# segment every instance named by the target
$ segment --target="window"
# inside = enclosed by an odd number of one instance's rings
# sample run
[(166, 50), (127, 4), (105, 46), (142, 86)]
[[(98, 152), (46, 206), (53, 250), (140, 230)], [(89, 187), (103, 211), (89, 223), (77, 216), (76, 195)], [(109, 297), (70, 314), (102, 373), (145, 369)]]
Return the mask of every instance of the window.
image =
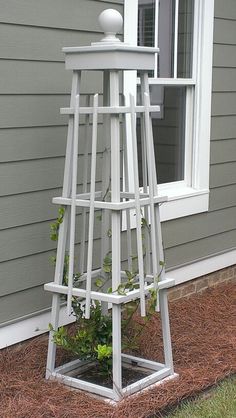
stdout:
[[(209, 194), (209, 156), (211, 105), (211, 88), (212, 66), (213, 32), (214, 0), (126, 0), (124, 12), (125, 21), (124, 34), (125, 42), (138, 45), (159, 47), (160, 51), (156, 58), (155, 70), (149, 74), (151, 99), (153, 103), (160, 105), (161, 111), (154, 116), (152, 120), (159, 193), (169, 197), (169, 201), (165, 206), (162, 215), (163, 220), (175, 218), (201, 212), (208, 210)], [(124, 88), (127, 95), (131, 92), (136, 95), (138, 101), (139, 89), (139, 75), (133, 71), (125, 75)], [(139, 122), (137, 118), (137, 131), (139, 134)]]

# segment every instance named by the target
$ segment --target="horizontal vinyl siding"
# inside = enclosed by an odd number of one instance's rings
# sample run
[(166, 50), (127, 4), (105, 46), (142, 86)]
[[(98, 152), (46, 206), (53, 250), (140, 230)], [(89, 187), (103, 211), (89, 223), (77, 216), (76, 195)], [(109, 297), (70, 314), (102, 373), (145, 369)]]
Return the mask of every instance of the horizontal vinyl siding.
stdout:
[(217, 140), (230, 139), (235, 137), (236, 116), (236, 115), (228, 115), (224, 116), (212, 117), (211, 130), (211, 139), (213, 140)]
[(226, 68), (216, 67), (214, 68), (213, 87), (213, 91), (218, 92), (235, 92), (236, 90), (236, 66), (235, 64), (235, 68)]
[[(103, 1), (81, 0), (44, 0), (43, 3), (35, 0), (9, 0), (4, 2), (1, 12), (0, 23), (0, 70), (3, 75), (0, 80), (0, 173), (1, 177), (0, 200), (0, 324), (28, 316), (45, 309), (49, 306), (51, 297), (42, 290), (42, 284), (53, 279), (53, 267), (49, 261), (50, 255), (54, 254), (55, 243), (51, 242), (49, 238), (50, 225), (56, 214), (56, 209), (51, 203), (51, 198), (60, 194), (63, 172), (67, 118), (60, 116), (59, 108), (68, 105), (70, 89), (71, 73), (64, 70), (64, 57), (61, 51), (62, 46), (86, 45), (101, 38), (96, 22), (96, 17), (100, 11), (108, 7), (115, 7), (122, 11), (122, 0)], [(236, 244), (236, 85), (235, 77), (236, 69), (236, 0), (216, 0), (213, 63), (213, 89), (211, 143), (210, 192), (210, 212), (168, 222), (163, 225), (163, 235), (167, 268), (188, 264), (194, 261), (235, 248)], [(83, 93), (101, 90), (101, 80), (88, 74)], [(169, 116), (169, 126), (175, 126), (172, 115)], [(95, 248), (100, 244), (96, 239)], [(96, 237), (100, 233), (97, 226)]]
[(123, 7), (119, 7), (118, 4), (123, 2), (111, 1), (83, 0), (56, 0), (40, 0), (40, 2), (29, 0), (7, 0), (1, 4), (1, 12), (0, 23), (13, 23), (21, 25), (43, 27), (81, 31), (100, 32), (97, 17), (104, 9), (112, 7), (111, 3), (117, 3), (116, 8), (121, 12)]
[(166, 248), (170, 248), (178, 245), (182, 245), (186, 243), (191, 243), (197, 240), (203, 240), (206, 236), (206, 230), (207, 232), (207, 237), (215, 235), (220, 234), (226, 231), (230, 231), (235, 228), (236, 211), (236, 207), (232, 207), (222, 209), (210, 212), (210, 217), (208, 213), (203, 213), (192, 217), (186, 228), (186, 218), (181, 218), (178, 222), (172, 221), (166, 224), (165, 233), (166, 233), (165, 246)]
[(229, 207), (236, 206), (236, 184), (229, 184), (231, 185), (222, 186), (214, 188), (211, 189), (211, 191), (210, 208), (209, 206), (210, 211), (218, 210), (222, 208), (223, 205), (225, 209), (226, 208)]
[(225, 1), (217, 0), (216, 4), (215, 13), (215, 17), (223, 19), (224, 18), (228, 19), (232, 19), (236, 20), (236, 13), (235, 4), (235, 0), (229, 0)]
[[(48, 158), (36, 160), (31, 160), (22, 162), (20, 161), (0, 164), (0, 176), (1, 180), (0, 185), (0, 197), (19, 193), (32, 192), (36, 190), (58, 188), (62, 183), (64, 168), (64, 157), (57, 157), (53, 158)], [(83, 171), (82, 158), (80, 155), (78, 161), (78, 184), (81, 184)], [(98, 157), (97, 161), (96, 180), (97, 181), (101, 180), (102, 164), (102, 160)]]
[(236, 235), (236, 229), (219, 234), (217, 234), (210, 236), (206, 235), (203, 239), (197, 240), (183, 244), (170, 248), (165, 251), (165, 260), (168, 268), (170, 269), (178, 266), (182, 266), (187, 265), (199, 260), (203, 260), (213, 255), (220, 254), (235, 249)]
[[(68, 94), (71, 86), (71, 71), (65, 71), (64, 62), (35, 61), (0, 59), (1, 72), (0, 85), (1, 94), (24, 95), (33, 95)], [(87, 73), (83, 74), (81, 93), (85, 93), (87, 94), (95, 91), (100, 92), (102, 79), (101, 74), (92, 71)]]
[[(1, 39), (0, 48), (0, 54), (1, 58), (11, 59), (44, 61), (55, 62), (55, 61), (62, 62), (64, 61), (64, 56), (61, 50), (63, 46), (78, 46), (89, 45), (91, 41), (91, 35), (88, 31), (84, 32), (76, 31), (77, 30), (68, 31), (64, 29), (46, 28), (13, 24), (0, 24), (0, 35)], [(92, 37), (93, 41), (98, 41), (102, 36), (95, 32)]]
[(168, 268), (184, 265), (209, 256), (227, 251), (236, 247), (236, 2), (232, 0), (215, 0), (215, 9), (214, 41), (213, 60), (213, 81), (212, 104), (211, 142), (210, 159), (210, 195), (209, 212), (168, 222), (163, 225), (163, 231), (166, 261)]
[(53, 251), (46, 252), (30, 255), (15, 259), (6, 261), (0, 263), (0, 273), (1, 277), (8, 277), (8, 280), (4, 280), (1, 284), (1, 293), (0, 291), (1, 302), (5, 296), (22, 291), (35, 287), (42, 285), (47, 281), (52, 280), (54, 268), (52, 262), (50, 262), (50, 256), (55, 254)]
[[(234, 162), (235, 160), (235, 155), (234, 157), (236, 146), (236, 139), (232, 138), (231, 138), (219, 141), (212, 141), (211, 146), (211, 164), (218, 164), (230, 162)], [(222, 152), (222, 147), (224, 150), (223, 154)]]
[(33, 313), (42, 312), (50, 306), (51, 302), (51, 295), (44, 291), (43, 286), (39, 286), (33, 287), (30, 284), (30, 287), (22, 291), (16, 292), (1, 298), (0, 309), (0, 315), (2, 324), (4, 325), (13, 321), (17, 319), (20, 320), (32, 315)]
[[(49, 260), (50, 256), (55, 254), (55, 243), (50, 240), (50, 224), (56, 218), (57, 206), (51, 203), (52, 197), (60, 195), (63, 176), (67, 129), (67, 117), (60, 115), (60, 107), (66, 107), (69, 102), (72, 73), (65, 69), (62, 47), (88, 45), (93, 41), (97, 41), (103, 37), (97, 23), (97, 18), (101, 11), (111, 7), (123, 12), (123, 1), (117, 0), (100, 1), (96, 0), (53, 0), (8, 0), (1, 3), (0, 31), (0, 177), (0, 326), (45, 310), (50, 306), (51, 296), (43, 290), (43, 284), (53, 279), (53, 267)], [(92, 72), (83, 75), (81, 94), (101, 92), (102, 75)], [(101, 161), (98, 157), (97, 182), (101, 177)], [(83, 167), (79, 163), (78, 184), (81, 180)], [(80, 136), (84, 137), (83, 117), (81, 121)], [(80, 156), (84, 151), (84, 144), (80, 142), (79, 151)], [(96, 226), (95, 238), (99, 236), (100, 225)], [(77, 231), (77, 243), (79, 240), (79, 231)]]
[[(4, 128), (0, 129), (0, 142), (1, 146), (0, 163), (32, 160), (59, 157), (64, 157), (65, 153), (65, 147), (66, 143), (65, 139), (67, 134), (67, 124), (60, 126), (47, 126), (25, 127)], [(80, 141), (79, 146), (79, 154), (82, 155), (84, 151), (85, 142)], [(79, 133), (82, 138), (85, 134), (85, 126), (81, 124)], [(101, 126), (98, 126), (98, 139), (102, 134), (102, 130)], [(98, 141), (98, 152), (102, 152), (102, 146), (100, 141)], [(90, 125), (88, 132), (92, 129)]]
[[(50, 240), (49, 234), (50, 228), (50, 221), (42, 221), (42, 222), (1, 230), (0, 254), (1, 252), (0, 263), (6, 261), (31, 255), (41, 253), (47, 251), (54, 250), (56, 245), (54, 241)], [(98, 239), (100, 235), (100, 220), (95, 223), (94, 239)], [(81, 223), (79, 223), (80, 219), (80, 214), (77, 215), (77, 221), (76, 240), (78, 243), (80, 234)]]

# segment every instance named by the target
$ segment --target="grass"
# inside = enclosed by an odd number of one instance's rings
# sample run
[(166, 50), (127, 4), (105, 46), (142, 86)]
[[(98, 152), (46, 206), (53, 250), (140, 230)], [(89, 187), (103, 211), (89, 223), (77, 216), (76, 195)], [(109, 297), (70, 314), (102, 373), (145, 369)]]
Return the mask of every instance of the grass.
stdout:
[(172, 414), (168, 415), (168, 418), (236, 418), (236, 377), (234, 377), (224, 381), (215, 388), (210, 390), (204, 394), (192, 401), (186, 401), (181, 404)]

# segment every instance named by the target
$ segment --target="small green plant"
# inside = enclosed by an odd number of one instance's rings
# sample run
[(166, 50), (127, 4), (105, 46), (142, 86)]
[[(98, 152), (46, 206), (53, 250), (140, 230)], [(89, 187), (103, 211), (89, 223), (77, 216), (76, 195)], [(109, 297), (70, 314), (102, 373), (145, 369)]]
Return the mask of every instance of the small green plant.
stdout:
[(58, 216), (54, 223), (51, 223), (50, 228), (50, 238), (52, 241), (56, 241), (58, 240), (59, 228), (63, 221), (65, 212), (65, 208), (64, 207), (60, 207), (58, 211)]
[[(59, 346), (79, 357), (82, 360), (96, 361), (99, 367), (100, 373), (109, 376), (111, 372), (112, 364), (112, 320), (111, 313), (103, 314), (100, 302), (96, 301), (91, 303), (90, 310), (90, 319), (85, 319), (83, 300), (78, 298), (73, 298), (72, 303), (73, 313), (76, 318), (76, 328), (72, 335), (64, 326), (55, 331), (50, 324), (50, 330), (53, 331), (53, 341)], [(122, 305), (122, 349), (135, 350), (138, 348), (138, 340), (144, 328), (155, 312), (157, 300), (157, 289), (150, 289), (147, 300), (147, 313), (146, 318), (139, 322), (133, 321), (135, 315), (138, 311), (140, 303), (139, 299), (131, 301)], [(139, 288), (138, 273), (135, 269), (134, 271), (125, 270), (125, 278), (115, 291), (110, 286), (104, 290), (108, 293), (112, 293), (120, 295), (125, 295), (129, 292)], [(110, 250), (103, 259), (102, 274), (95, 279), (95, 285), (99, 291), (103, 291), (107, 283), (112, 281), (112, 254)], [(63, 221), (65, 210), (60, 207), (57, 220), (51, 225), (50, 232), (50, 236), (53, 241), (57, 240), (60, 225)], [(68, 284), (68, 273), (69, 255), (66, 254), (64, 263), (63, 282), (64, 286)], [(142, 218), (143, 240), (144, 243), (144, 229), (150, 232), (148, 223), (145, 218)], [(158, 276), (154, 281), (157, 283), (164, 267), (164, 262), (160, 262), (161, 270)], [(81, 275), (78, 273), (74, 275), (74, 283), (79, 282)], [(111, 238), (111, 230), (106, 234)], [(144, 245), (144, 258), (146, 249)], [(132, 260), (136, 260), (136, 255)], [(56, 259), (54, 256), (54, 263)]]
[(97, 359), (100, 365), (101, 370), (103, 374), (109, 375), (111, 374), (112, 364), (112, 346), (110, 345), (104, 344), (102, 345), (98, 344), (97, 349), (94, 350), (97, 352)]
[(73, 310), (76, 317), (76, 329), (72, 336), (65, 327), (61, 327), (57, 330), (53, 330), (51, 324), (49, 329), (53, 331), (53, 340), (57, 345), (78, 356), (82, 360), (96, 361), (98, 363), (100, 372), (104, 374), (109, 374), (112, 363), (111, 359), (112, 357), (112, 320), (111, 315), (103, 315), (100, 303), (98, 302), (91, 303), (90, 314), (90, 319), (88, 320), (84, 318), (84, 311), (80, 301), (77, 299), (73, 299), (72, 304)]
[[(58, 241), (59, 231), (60, 226), (62, 223), (64, 218), (65, 212), (65, 208), (61, 206), (58, 210), (58, 216), (55, 222), (51, 223), (50, 226), (50, 239), (53, 241)], [(64, 260), (63, 277), (62, 284), (66, 286), (68, 285), (68, 281), (69, 263), (69, 256), (67, 252), (66, 252)], [(75, 273), (73, 278), (75, 286), (80, 283), (81, 274), (79, 273)], [(50, 257), (50, 261), (55, 265), (56, 263), (56, 257), (55, 255)]]

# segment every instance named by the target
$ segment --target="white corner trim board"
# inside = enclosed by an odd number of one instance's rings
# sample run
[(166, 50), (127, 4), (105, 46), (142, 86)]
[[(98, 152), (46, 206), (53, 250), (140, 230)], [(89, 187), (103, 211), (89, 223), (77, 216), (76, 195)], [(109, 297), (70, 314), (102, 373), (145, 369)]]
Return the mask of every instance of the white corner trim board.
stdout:
[[(0, 349), (23, 341), (47, 332), (48, 326), (50, 322), (50, 312), (46, 312), (14, 323), (1, 328), (0, 329)], [(230, 266), (236, 264), (236, 249), (215, 256), (198, 261), (190, 264), (167, 272), (167, 277), (174, 278), (177, 285), (193, 279), (216, 271)], [(65, 306), (60, 310), (60, 326), (74, 322), (73, 317), (68, 317)]]

